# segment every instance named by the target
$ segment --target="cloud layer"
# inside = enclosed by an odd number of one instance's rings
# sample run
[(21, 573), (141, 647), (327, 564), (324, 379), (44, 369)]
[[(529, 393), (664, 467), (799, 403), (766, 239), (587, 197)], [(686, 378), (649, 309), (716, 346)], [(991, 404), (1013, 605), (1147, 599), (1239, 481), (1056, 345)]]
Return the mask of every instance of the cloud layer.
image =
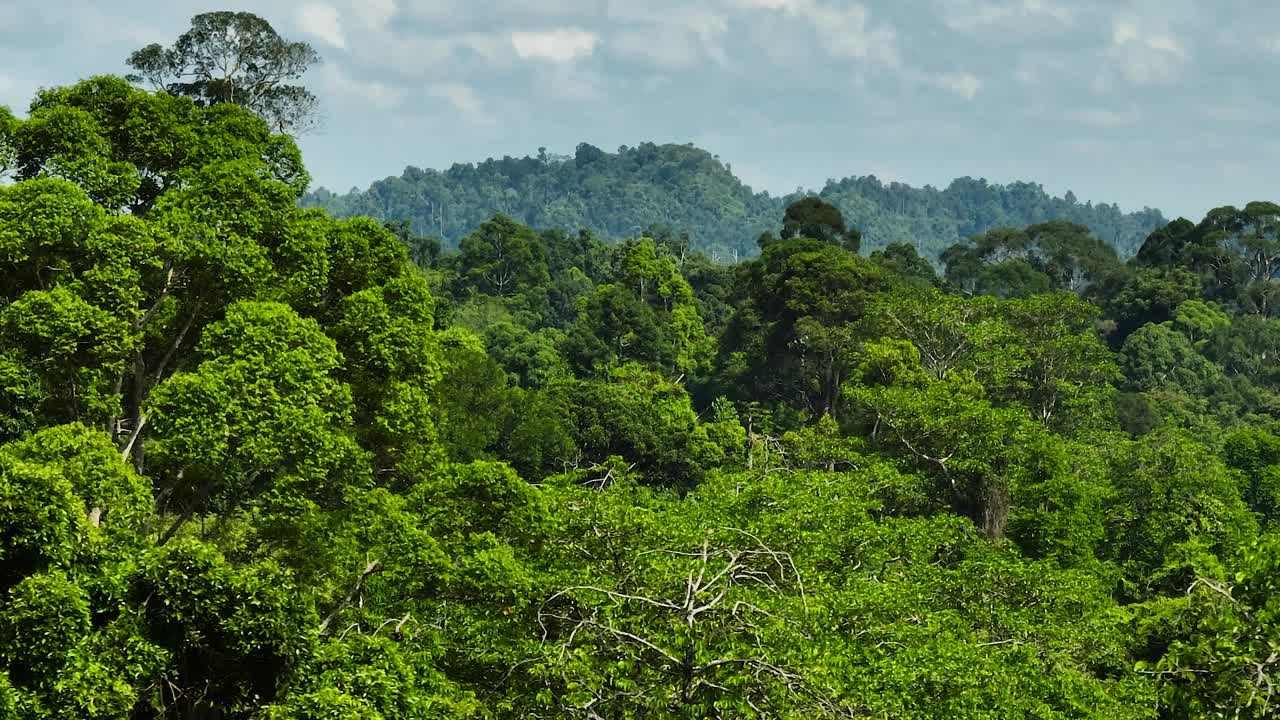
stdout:
[[(262, 0), (253, 8), (284, 35), (311, 41), (326, 60), (306, 78), (325, 103), (323, 130), (302, 142), (316, 180), (339, 190), (399, 171), (407, 164), (434, 166), (547, 149), (567, 153), (581, 140), (607, 148), (644, 141), (701, 143), (735, 165), (755, 184), (780, 193), (840, 176), (878, 171), (915, 184), (943, 184), (960, 175), (1041, 181), (1050, 191), (1195, 216), (1216, 205), (1269, 197), (1269, 168), (1280, 146), (1266, 132), (1278, 99), (1268, 68), (1280, 60), (1280, 6), (1259, 0), (704, 0), (700, 2), (608, 0)], [(91, 74), (122, 71), (126, 53), (145, 42), (171, 42), (204, 7), (191, 0), (133, 0), (104, 7), (84, 0), (52, 0), (39, 4), (0, 5), (0, 102), (21, 109), (36, 87), (67, 83)]]

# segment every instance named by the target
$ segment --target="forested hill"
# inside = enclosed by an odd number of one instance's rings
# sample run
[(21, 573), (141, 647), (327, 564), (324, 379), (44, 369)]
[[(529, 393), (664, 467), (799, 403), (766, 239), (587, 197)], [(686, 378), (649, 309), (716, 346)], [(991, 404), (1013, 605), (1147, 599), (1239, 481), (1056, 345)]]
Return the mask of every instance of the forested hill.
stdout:
[[(338, 217), (370, 216), (383, 220), (409, 220), (416, 232), (440, 237), (446, 247), (455, 247), (460, 239), (499, 211), (531, 227), (575, 230), (584, 226), (611, 238), (631, 237), (654, 225), (688, 233), (695, 247), (722, 261), (756, 254), (759, 233), (774, 226), (783, 209), (799, 194), (777, 197), (754, 191), (733, 174), (731, 165), (693, 145), (643, 143), (611, 154), (584, 143), (570, 156), (549, 155), (541, 148), (538, 157), (491, 159), (478, 164), (456, 164), (444, 172), (408, 167), (401, 176), (374, 182), (365, 192), (354, 188), (343, 196), (321, 188), (304, 196), (303, 205), (323, 207)], [(1079, 203), (1069, 191), (1065, 198), (1050, 197), (1039, 184), (1022, 182), (1000, 185), (966, 177), (955, 180), (946, 189), (916, 188), (896, 182), (886, 185), (872, 175), (828, 182), (818, 195), (839, 208), (850, 223), (862, 231), (864, 251), (899, 242), (914, 244), (922, 254), (935, 258), (952, 244), (999, 226), (1023, 226), (1062, 218), (1084, 225), (1128, 258), (1151, 231), (1167, 222), (1156, 209), (1124, 214), (1115, 204)]]

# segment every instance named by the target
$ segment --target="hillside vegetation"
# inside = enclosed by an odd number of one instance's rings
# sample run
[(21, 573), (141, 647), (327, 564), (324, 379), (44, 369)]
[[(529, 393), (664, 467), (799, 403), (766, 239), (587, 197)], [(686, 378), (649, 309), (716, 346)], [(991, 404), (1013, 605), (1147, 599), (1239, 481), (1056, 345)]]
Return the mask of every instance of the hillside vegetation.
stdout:
[[(784, 208), (799, 196), (772, 197), (766, 192), (754, 192), (732, 173), (731, 166), (706, 151), (689, 145), (643, 143), (611, 153), (581, 143), (572, 157), (539, 153), (537, 157), (492, 159), (476, 164), (456, 164), (444, 171), (407, 167), (402, 175), (374, 182), (369, 188), (338, 195), (322, 187), (304, 196), (303, 206), (323, 208), (338, 217), (367, 216), (386, 221), (407, 220), (416, 233), (440, 238), (445, 247), (455, 247), (461, 238), (497, 212), (538, 228), (590, 229), (607, 239), (627, 238), (653, 226), (689, 235), (693, 247), (722, 262), (757, 254), (756, 236), (774, 227)], [(1166, 222), (1156, 209), (1124, 214), (1116, 205), (1079, 203), (1070, 192), (1065, 198), (1050, 197), (1039, 185), (1023, 182), (999, 185), (969, 178), (956, 179), (946, 189), (916, 188), (867, 176), (828, 182), (816, 195), (838, 208), (863, 235), (863, 247), (871, 251), (894, 243), (910, 243), (922, 254), (933, 259), (952, 244), (996, 227), (1028, 225), (1061, 219), (1084, 225), (1126, 257), (1133, 254), (1149, 232)]]

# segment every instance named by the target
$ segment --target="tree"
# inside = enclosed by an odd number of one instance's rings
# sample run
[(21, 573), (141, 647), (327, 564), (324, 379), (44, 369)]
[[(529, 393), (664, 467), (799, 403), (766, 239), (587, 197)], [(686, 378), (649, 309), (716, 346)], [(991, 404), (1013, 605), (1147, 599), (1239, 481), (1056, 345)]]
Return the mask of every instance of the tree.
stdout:
[(155, 429), (156, 482), (165, 484), (178, 517), (160, 540), (167, 541), (189, 518), (212, 507), (229, 509), (257, 502), (263, 494), (296, 495), (323, 506), (343, 497), (342, 481), (359, 472), (360, 454), (347, 430), (352, 413), (350, 388), (331, 377), (340, 360), (336, 345), (314, 321), (300, 318), (285, 305), (246, 302), (229, 306), (225, 319), (208, 326), (197, 349), (201, 361), (195, 368), (177, 373), (159, 385), (148, 402)]
[(833, 244), (810, 238), (796, 238), (767, 244), (760, 257), (737, 267), (738, 307), (720, 343), (719, 378), (724, 394), (736, 400), (769, 402), (775, 411), (782, 406), (802, 419), (815, 420), (828, 413), (840, 420), (840, 386), (855, 364), (850, 352), (856, 339), (853, 325), (863, 317), (868, 300), (891, 284), (891, 276), (870, 261)]
[(542, 246), (533, 230), (504, 215), (495, 215), (461, 241), (460, 271), (474, 286), (495, 297), (506, 298), (522, 294), (535, 287), (545, 287), (550, 281), (546, 260), (542, 254)]
[(1229, 435), (1224, 443), (1223, 458), (1227, 465), (1238, 474), (1244, 497), (1252, 510), (1259, 516), (1260, 524), (1266, 529), (1275, 529), (1280, 523), (1280, 436), (1255, 429), (1243, 429)]
[(1120, 271), (1120, 265), (1115, 249), (1092, 235), (1087, 227), (1066, 221), (1054, 221), (1030, 226), (1024, 229), (998, 228), (947, 249), (941, 256), (946, 266), (946, 283), (955, 291), (967, 294), (990, 294), (1002, 297), (1020, 297), (1055, 290), (1080, 292)]
[(565, 397), (571, 436), (578, 455), (577, 459), (565, 458), (542, 471), (563, 471), (566, 460), (571, 468), (602, 465), (612, 456), (625, 457), (645, 483), (685, 489), (695, 487), (709, 468), (723, 460), (724, 452), (708, 435), (708, 426), (700, 422), (684, 387), (633, 363), (614, 370), (601, 380), (570, 381), (552, 384), (543, 392)]
[(230, 103), (201, 107), (189, 98), (162, 93), (149, 93), (118, 77), (96, 76), (71, 86), (42, 89), (30, 105), (30, 118), (16, 126), (12, 135), (17, 180), (57, 177), (73, 182), (96, 203), (112, 211), (125, 210), (138, 217), (146, 216), (164, 194), (198, 183), (200, 171), (230, 161), (238, 161), (261, 177), (286, 183), (297, 198), (310, 181), (295, 143), (288, 137), (273, 133), (265, 121)]
[(1178, 608), (1187, 618), (1185, 628), (1156, 663), (1143, 663), (1139, 668), (1165, 678), (1165, 705), (1172, 717), (1235, 718), (1242, 720), (1267, 720), (1275, 717), (1280, 692), (1275, 683), (1280, 666), (1276, 645), (1280, 632), (1275, 610), (1280, 572), (1280, 539), (1272, 536), (1249, 543), (1235, 562), (1206, 569), (1187, 584), (1186, 599)]
[(11, 174), (17, 168), (17, 160), (13, 134), (18, 125), (18, 121), (7, 107), (0, 106), (0, 181)]
[(567, 335), (561, 349), (573, 369), (582, 376), (605, 372), (629, 361), (641, 362), (655, 368), (674, 369), (676, 362), (676, 347), (669, 327), (655, 309), (642, 301), (632, 289), (617, 284), (597, 286), (594, 293), (582, 301), (578, 320)]
[(986, 389), (988, 397), (997, 404), (1022, 406), (1044, 425), (1061, 432), (1070, 432), (1099, 419), (1117, 372), (1109, 352), (1098, 338), (1093, 325), (1098, 310), (1067, 292), (1000, 301), (987, 297), (968, 299), (930, 289), (901, 289), (873, 297), (860, 328), (865, 338), (892, 338), (910, 341), (919, 351), (922, 366), (934, 378), (941, 379), (954, 370), (971, 370)]
[(1162, 389), (1176, 389), (1198, 397), (1208, 396), (1226, 382), (1222, 369), (1198, 354), (1187, 337), (1173, 328), (1171, 323), (1147, 324), (1128, 337), (1118, 357), (1129, 390), (1148, 391)]
[(1139, 251), (1135, 261), (1142, 267), (1182, 268), (1199, 276), (1205, 297), (1233, 304), (1243, 311), (1269, 317), (1277, 312), (1277, 301), (1280, 297), (1280, 205), (1269, 202), (1250, 202), (1243, 209), (1227, 206), (1212, 209), (1198, 225), (1181, 218), (1152, 233)]
[(872, 252), (869, 258), (875, 263), (902, 279), (909, 285), (921, 287), (939, 287), (941, 282), (933, 265), (925, 258), (920, 256), (915, 247), (906, 243), (893, 243), (883, 248)]
[(441, 254), (442, 250), (442, 243), (438, 238), (421, 236), (414, 234), (408, 221), (400, 220), (401, 221), (387, 222), (383, 223), (384, 227), (399, 239), (406, 246), (411, 260), (421, 267), (426, 268), (434, 267)]
[(308, 43), (282, 39), (265, 19), (248, 12), (217, 11), (193, 16), (189, 30), (179, 36), (171, 48), (152, 44), (133, 52), (126, 61), (137, 72), (128, 78), (134, 82), (147, 82), (174, 95), (190, 97), (203, 106), (224, 103), (240, 105), (261, 117), (278, 133), (297, 133), (308, 128), (316, 113), (316, 97), (304, 87), (286, 83), (298, 78), (321, 58)]
[(923, 366), (919, 349), (909, 341), (886, 338), (864, 344), (861, 354), (862, 361), (845, 390), (873, 447), (903, 458), (913, 470), (933, 480), (933, 496), (951, 505), (957, 513), (969, 516), (986, 537), (997, 541), (1004, 538), (1009, 517), (1011, 491), (1019, 478), (1036, 472), (1041, 459), (1033, 441), (1040, 433), (1022, 408), (995, 408), (971, 369), (948, 370), (940, 377), (933, 377)]
[(631, 361), (638, 361), (674, 375), (696, 375), (708, 370), (715, 342), (707, 335), (690, 287), (678, 269), (674, 258), (651, 238), (628, 240), (615, 248), (606, 283), (596, 287), (595, 292), (580, 299), (577, 322), (572, 326), (562, 347), (569, 360), (583, 375)]
[(855, 228), (848, 228), (839, 209), (817, 197), (809, 196), (794, 202), (786, 208), (780, 237), (785, 240), (799, 237), (810, 238), (837, 245), (853, 253), (858, 253), (862, 234)]
[(1180, 593), (1186, 590), (1198, 565), (1207, 557), (1225, 558), (1258, 534), (1257, 520), (1244, 501), (1237, 479), (1211, 451), (1184, 431), (1164, 428), (1133, 441), (1112, 443), (1099, 452), (1108, 462), (1113, 491), (1103, 511), (1108, 532), (1099, 556), (1123, 574), (1119, 592), (1131, 599), (1148, 599), (1163, 592)]
[(1016, 339), (1009, 351), (1019, 356), (1021, 366), (1007, 387), (992, 389), (998, 398), (1024, 405), (1035, 418), (1056, 431), (1067, 434), (1085, 427), (1096, 427), (1107, 414), (1105, 408), (1120, 374), (1112, 356), (1098, 337), (1093, 324), (1100, 310), (1069, 293), (1064, 292), (1008, 301), (999, 305), (999, 312), (1012, 329)]
[(1173, 319), (1178, 307), (1187, 300), (1200, 297), (1200, 281), (1194, 273), (1178, 267), (1164, 268), (1135, 267), (1126, 269), (1090, 289), (1088, 296), (1104, 310), (1108, 343), (1114, 349), (1120, 348), (1132, 333), (1148, 323), (1163, 323)]
[(551, 670), (565, 679), (559, 693), (545, 692), (568, 718), (627, 717), (639, 710), (646, 716), (681, 718), (733, 717), (751, 718), (785, 717), (797, 712), (812, 718), (852, 717), (853, 711), (832, 697), (828, 691), (791, 668), (783, 667), (764, 646), (782, 649), (800, 640), (791, 626), (803, 627), (803, 609), (767, 602), (770, 595), (790, 594), (804, 585), (789, 554), (765, 547), (748, 532), (726, 528), (708, 528), (700, 545), (690, 548), (654, 549), (629, 559), (646, 582), (636, 589), (623, 582), (614, 587), (578, 586), (567, 588), (549, 598), (537, 615)]

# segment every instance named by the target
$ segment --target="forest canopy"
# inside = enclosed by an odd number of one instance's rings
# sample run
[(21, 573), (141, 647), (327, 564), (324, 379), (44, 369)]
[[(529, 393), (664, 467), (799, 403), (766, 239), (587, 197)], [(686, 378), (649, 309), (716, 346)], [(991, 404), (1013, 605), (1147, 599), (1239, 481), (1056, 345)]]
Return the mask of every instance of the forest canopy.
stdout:
[(410, 222), (336, 217), (300, 203), (310, 182), (296, 144), (248, 107), (146, 89), (106, 75), (38, 92), (25, 119), (0, 108), (0, 303), (0, 718), (158, 720), (889, 718), (1162, 720), (1277, 717), (1280, 625), (1280, 206), (1260, 200), (1152, 227), (1131, 254), (1087, 224), (1042, 217), (950, 238), (936, 267), (912, 242), (876, 243), (875, 227), (826, 196), (792, 201), (726, 247), (755, 247), (754, 257), (719, 263), (679, 232), (643, 229), (619, 239), (495, 212), (447, 245)]
[[(342, 195), (321, 187), (303, 196), (303, 206), (323, 208), (338, 217), (367, 216), (386, 221), (407, 220), (415, 233), (438, 238), (449, 248), (490, 216), (501, 213), (532, 227), (575, 231), (585, 226), (609, 240), (626, 239), (652, 227), (689, 236), (691, 245), (721, 263), (757, 255), (756, 238), (764, 231), (775, 231), (786, 207), (810, 194), (800, 191), (780, 197), (753, 191), (734, 175), (730, 164), (693, 145), (643, 143), (611, 153), (582, 142), (571, 156), (554, 155), (541, 148), (535, 157), (491, 159), (475, 164), (456, 164), (444, 171), (407, 167), (402, 175), (374, 182), (364, 191), (354, 188)], [(1166, 222), (1158, 210), (1123, 213), (1115, 204), (1080, 202), (1069, 191), (1065, 197), (1050, 197), (1038, 183), (1018, 182), (1002, 185), (968, 177), (956, 179), (946, 188), (918, 188), (865, 176), (828, 181), (815, 196), (837, 208), (862, 237), (862, 246), (869, 251), (902, 242), (910, 245), (931, 260), (952, 244), (999, 227), (1019, 227), (1061, 219), (1083, 225), (1126, 257), (1133, 255), (1149, 233)]]

